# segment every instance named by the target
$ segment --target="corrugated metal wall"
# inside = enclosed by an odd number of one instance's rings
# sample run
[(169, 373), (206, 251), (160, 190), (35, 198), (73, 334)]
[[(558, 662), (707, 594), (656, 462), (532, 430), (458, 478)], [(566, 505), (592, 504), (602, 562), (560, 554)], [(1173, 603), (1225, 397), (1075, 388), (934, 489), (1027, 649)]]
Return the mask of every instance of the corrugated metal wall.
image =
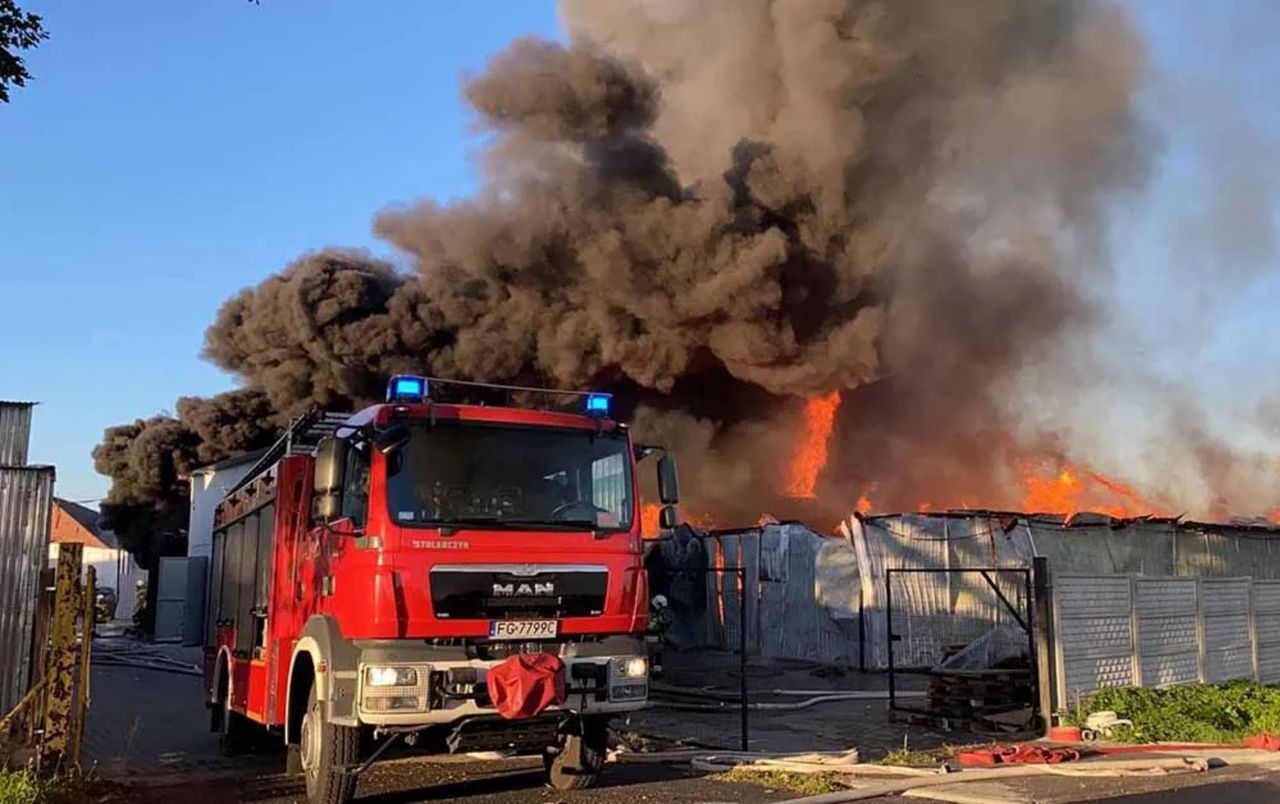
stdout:
[(32, 403), (22, 402), (13, 402), (0, 400), (0, 466), (25, 466), (28, 459), (28, 449), (31, 421)]
[(0, 467), (0, 712), (6, 712), (17, 703), (27, 689), (33, 623), (40, 573), (47, 556), (51, 518), (54, 472), (53, 467)]

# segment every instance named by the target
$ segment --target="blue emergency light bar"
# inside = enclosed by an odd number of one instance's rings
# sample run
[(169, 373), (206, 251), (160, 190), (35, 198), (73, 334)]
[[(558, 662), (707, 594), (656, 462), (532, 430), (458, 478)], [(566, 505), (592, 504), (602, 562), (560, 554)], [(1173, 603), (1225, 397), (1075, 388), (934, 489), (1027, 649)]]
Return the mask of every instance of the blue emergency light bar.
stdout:
[(387, 402), (422, 402), (428, 397), (428, 378), (410, 375), (398, 375), (392, 377), (387, 387)]
[(452, 380), (413, 375), (395, 375), (388, 382), (386, 398), (388, 402), (423, 402), (428, 400), (431, 383), (447, 386), (453, 385), (503, 391), (539, 394), (580, 396), (585, 398), (585, 414), (595, 418), (607, 418), (610, 414), (612, 394), (602, 392), (578, 391), (497, 384), (472, 381)]
[(586, 400), (586, 413), (591, 416), (603, 417), (607, 417), (609, 414), (611, 395), (602, 393), (592, 393), (587, 395)]

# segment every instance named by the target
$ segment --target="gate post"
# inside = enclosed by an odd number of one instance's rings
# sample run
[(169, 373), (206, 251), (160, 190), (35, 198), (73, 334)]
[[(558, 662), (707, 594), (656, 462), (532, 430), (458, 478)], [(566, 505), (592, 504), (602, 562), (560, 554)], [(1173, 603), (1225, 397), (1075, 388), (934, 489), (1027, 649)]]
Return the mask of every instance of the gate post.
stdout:
[(59, 544), (54, 612), (46, 676), (48, 680), (44, 713), (44, 732), (38, 759), (41, 771), (51, 773), (60, 770), (68, 751), (70, 739), (76, 664), (75, 624), (79, 613), (79, 587), (82, 563), (82, 545), (75, 543)]
[(1032, 620), (1034, 635), (1035, 654), (1032, 658), (1036, 675), (1039, 715), (1043, 735), (1047, 736), (1048, 730), (1052, 725), (1053, 703), (1056, 698), (1054, 691), (1054, 658), (1052, 624), (1052, 591), (1047, 557), (1034, 557), (1032, 565)]

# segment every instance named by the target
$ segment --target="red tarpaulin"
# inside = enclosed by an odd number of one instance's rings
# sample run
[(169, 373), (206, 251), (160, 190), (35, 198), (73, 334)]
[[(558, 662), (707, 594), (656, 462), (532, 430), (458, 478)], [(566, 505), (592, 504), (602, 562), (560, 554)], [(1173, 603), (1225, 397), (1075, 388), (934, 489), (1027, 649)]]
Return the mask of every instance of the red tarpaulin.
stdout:
[(559, 657), (546, 653), (513, 655), (490, 670), (487, 677), (487, 688), (491, 699), (499, 714), (506, 719), (517, 719), (533, 717), (550, 707), (563, 704), (566, 699), (564, 664)]

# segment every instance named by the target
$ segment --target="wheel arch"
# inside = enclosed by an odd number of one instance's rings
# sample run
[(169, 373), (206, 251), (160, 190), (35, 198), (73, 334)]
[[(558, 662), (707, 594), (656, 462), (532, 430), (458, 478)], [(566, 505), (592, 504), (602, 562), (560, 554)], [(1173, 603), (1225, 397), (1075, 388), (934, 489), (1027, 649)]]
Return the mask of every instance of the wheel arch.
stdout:
[(214, 671), (209, 693), (209, 703), (216, 706), (224, 705), (226, 700), (221, 696), (225, 695), (228, 700), (231, 695), (233, 680), (233, 675), (231, 671), (231, 653), (229, 647), (223, 646), (217, 652), (214, 662)]
[(311, 687), (315, 687), (317, 699), (327, 707), (334, 698), (335, 677), (340, 673), (354, 671), (354, 664), (349, 670), (345, 665), (352, 662), (358, 653), (341, 635), (335, 622), (329, 616), (317, 615), (308, 620), (292, 652), (290, 663), (286, 696), (285, 743), (292, 745), (297, 744), (302, 719)]

